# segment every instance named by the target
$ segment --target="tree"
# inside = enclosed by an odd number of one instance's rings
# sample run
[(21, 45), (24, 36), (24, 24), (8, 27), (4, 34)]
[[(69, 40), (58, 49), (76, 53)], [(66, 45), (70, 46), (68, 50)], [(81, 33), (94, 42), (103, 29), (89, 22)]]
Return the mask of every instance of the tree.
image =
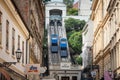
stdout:
[(82, 45), (82, 32), (80, 30), (79, 32), (75, 32), (69, 37), (68, 41), (70, 46), (75, 52), (75, 53), (79, 54), (83, 51), (81, 51)]
[(71, 8), (69, 9), (67, 14), (70, 15), (78, 15), (78, 10), (73, 8)]
[[(82, 30), (86, 22), (83, 20), (76, 19), (72, 18), (68, 18), (70, 19), (65, 20), (65, 24), (67, 35), (69, 46), (69, 47), (73, 49), (71, 50), (72, 49), (69, 50), (73, 52), (69, 52), (71, 53), (71, 59), (74, 55), (78, 54), (79, 56), (82, 51), (81, 49), (82, 47)], [(82, 58), (81, 57), (79, 58), (75, 57), (77, 58), (72, 58), (75, 60), (72, 60), (76, 62), (74, 63), (82, 64)]]
[(74, 29), (73, 31), (67, 32), (67, 38), (69, 39), (71, 35), (76, 31)]
[(74, 28), (74, 26), (76, 23), (73, 18), (68, 18), (70, 19), (65, 20), (65, 25), (67, 33), (68, 32), (72, 31)]
[(82, 65), (82, 57), (80, 55), (75, 57), (75, 62), (80, 65)]
[(76, 19), (72, 18), (67, 18), (69, 19), (65, 20), (65, 25), (67, 33), (68, 32), (74, 31), (72, 30), (78, 31), (82, 30), (86, 22), (83, 20)]
[(63, 1), (67, 6), (67, 11), (71, 8), (72, 8), (74, 0), (63, 0)]

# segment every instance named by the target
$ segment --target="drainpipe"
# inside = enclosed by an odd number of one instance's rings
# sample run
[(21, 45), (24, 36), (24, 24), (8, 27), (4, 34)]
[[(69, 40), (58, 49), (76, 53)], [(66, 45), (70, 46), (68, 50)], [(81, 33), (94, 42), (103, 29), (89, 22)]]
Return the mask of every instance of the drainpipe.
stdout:
[[(29, 37), (26, 39), (26, 64), (28, 64), (28, 42), (30, 38), (30, 34), (29, 34)], [(30, 55), (30, 54), (29, 54)], [(29, 56), (30, 57), (30, 56)]]
[[(28, 28), (29, 35), (27, 39), (26, 40), (26, 64), (30, 63), (29, 62), (28, 60), (30, 57), (30, 53), (28, 56), (28, 49), (29, 45), (28, 47), (28, 42), (30, 38), (30, 36), (31, 34), (29, 29)], [(30, 24), (27, 26), (31, 26), (30, 13), (31, 15), (31, 7), (30, 9), (31, 5), (31, 0), (29, 0), (29, 5), (28, 3), (29, 9), (29, 18), (28, 16), (29, 20), (28, 23)], [(29, 57), (29, 58), (28, 59), (28, 57)]]

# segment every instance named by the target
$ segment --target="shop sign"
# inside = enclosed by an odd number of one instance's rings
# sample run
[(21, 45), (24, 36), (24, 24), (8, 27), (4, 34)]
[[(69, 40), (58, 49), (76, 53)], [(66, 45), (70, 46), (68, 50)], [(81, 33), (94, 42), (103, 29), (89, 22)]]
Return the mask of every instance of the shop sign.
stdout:
[(60, 64), (60, 68), (63, 69), (70, 69), (71, 67), (71, 63), (66, 63), (64, 62)]
[(40, 64), (27, 64), (26, 67), (26, 74), (40, 74)]

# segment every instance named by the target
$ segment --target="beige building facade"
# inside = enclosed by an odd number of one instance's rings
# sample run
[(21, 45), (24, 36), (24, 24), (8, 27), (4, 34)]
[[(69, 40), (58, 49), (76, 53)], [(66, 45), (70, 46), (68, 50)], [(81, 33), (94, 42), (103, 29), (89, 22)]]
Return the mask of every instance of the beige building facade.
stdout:
[[(25, 80), (29, 78), (30, 80), (32, 79), (39, 80), (39, 74), (35, 75), (30, 75), (26, 74), (26, 68), (25, 70), (26, 64), (37, 64), (41, 65), (39, 67), (43, 66), (42, 57), (42, 47), (43, 43), (42, 42), (44, 34), (44, 6), (41, 0), (20, 0), (0, 0), (0, 76), (0, 80), (14, 80), (12, 79), (19, 80)], [(19, 48), (22, 53), (20, 60), (20, 61), (18, 64), (16, 57), (16, 52), (18, 48)], [(16, 64), (8, 65), (4, 65), (3, 63), (5, 62), (17, 62)]]
[(120, 35), (119, 37), (120, 33), (119, 31), (120, 27), (120, 24), (119, 26), (120, 20), (120, 14), (119, 16), (120, 10), (120, 1), (118, 0), (93, 0), (92, 9), (91, 19), (93, 20), (94, 24), (94, 33), (93, 50), (93, 60), (94, 64), (99, 65), (99, 71), (97, 73), (97, 79), (99, 79), (104, 76), (103, 75), (107, 74), (105, 72), (110, 70), (111, 69), (113, 73), (114, 76), (110, 76), (108, 77), (112, 78), (110, 77), (115, 78), (117, 79), (119, 77), (120, 71)]
[[(26, 53), (25, 55), (26, 49), (26, 43), (25, 45), (26, 41), (27, 37), (28, 39), (29, 33), (24, 24), (19, 16), (10, 0), (0, 0), (0, 63), (1, 65), (0, 70), (0, 74), (3, 75), (4, 78), (0, 78), (3, 80), (7, 79), (8, 80), (14, 79), (19, 80), (23, 80), (27, 79), (25, 77), (24, 70), (25, 72), (25, 68), (26, 62), (25, 64), (26, 58)], [(16, 55), (15, 51), (16, 52), (18, 48), (19, 48), (21, 52), (22, 50), (22, 55), (19, 63), (13, 64), (9, 66), (5, 67), (7, 66), (2, 65), (4, 61), (5, 62), (17, 62)]]

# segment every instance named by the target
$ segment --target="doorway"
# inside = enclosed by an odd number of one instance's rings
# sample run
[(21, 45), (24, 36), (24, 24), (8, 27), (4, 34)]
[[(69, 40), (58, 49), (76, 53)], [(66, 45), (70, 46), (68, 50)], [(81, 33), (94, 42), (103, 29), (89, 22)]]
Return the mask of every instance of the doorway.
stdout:
[(72, 76), (72, 80), (77, 80), (77, 76)]
[(61, 80), (70, 80), (69, 77), (65, 76), (66, 77), (61, 77)]

